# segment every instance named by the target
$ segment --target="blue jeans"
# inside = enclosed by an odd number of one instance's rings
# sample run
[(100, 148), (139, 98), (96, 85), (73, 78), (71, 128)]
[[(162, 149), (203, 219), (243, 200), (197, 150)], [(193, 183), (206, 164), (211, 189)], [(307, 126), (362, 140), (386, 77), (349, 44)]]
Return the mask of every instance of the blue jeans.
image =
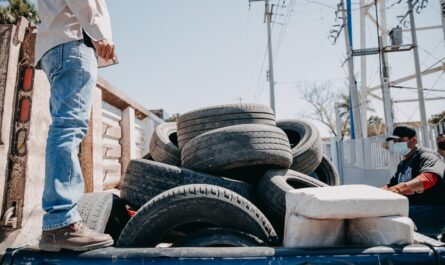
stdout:
[(414, 222), (417, 228), (417, 231), (423, 234), (430, 236), (436, 237), (441, 234), (445, 233), (445, 206), (441, 205), (414, 205), (409, 207), (409, 216)]
[(81, 220), (80, 215), (77, 210), (77, 203), (84, 193), (84, 181), (78, 157), (79, 146), (87, 131), (92, 102), (92, 92), (97, 80), (97, 62), (93, 49), (88, 47), (81, 41), (72, 41), (55, 47), (48, 51), (41, 60), (42, 68), (46, 74), (51, 85), (50, 108), (52, 123), (49, 128), (46, 150), (45, 183), (42, 201), (42, 206), (46, 213), (43, 218), (43, 230), (50, 230), (63, 227)]

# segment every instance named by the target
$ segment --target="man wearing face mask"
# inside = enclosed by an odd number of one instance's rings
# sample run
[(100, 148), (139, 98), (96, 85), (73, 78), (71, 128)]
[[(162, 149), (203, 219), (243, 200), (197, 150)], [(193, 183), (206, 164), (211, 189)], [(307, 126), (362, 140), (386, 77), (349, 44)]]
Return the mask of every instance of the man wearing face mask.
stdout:
[(443, 180), (443, 176), (445, 169), (445, 164), (434, 151), (417, 146), (416, 130), (408, 126), (402, 125), (395, 128), (392, 135), (386, 139), (387, 142), (394, 141), (393, 151), (403, 157), (397, 168), (396, 172), (385, 189), (405, 196), (409, 199), (410, 207), (410, 216), (413, 220), (418, 228), (419, 232), (429, 235), (437, 236), (445, 232), (445, 185)]

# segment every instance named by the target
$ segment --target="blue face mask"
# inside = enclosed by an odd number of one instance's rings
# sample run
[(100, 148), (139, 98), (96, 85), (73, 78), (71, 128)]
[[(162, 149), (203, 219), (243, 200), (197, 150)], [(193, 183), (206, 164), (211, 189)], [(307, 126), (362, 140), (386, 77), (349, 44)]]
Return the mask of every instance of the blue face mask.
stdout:
[(406, 156), (411, 150), (408, 146), (408, 143), (406, 142), (396, 142), (398, 143), (394, 143), (393, 148), (394, 153), (398, 154), (402, 156)]

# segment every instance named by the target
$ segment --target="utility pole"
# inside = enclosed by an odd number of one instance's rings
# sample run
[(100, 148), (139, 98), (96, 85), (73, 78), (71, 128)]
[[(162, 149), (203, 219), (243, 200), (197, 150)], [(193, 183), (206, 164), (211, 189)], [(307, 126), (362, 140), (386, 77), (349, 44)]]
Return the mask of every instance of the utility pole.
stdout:
[(384, 110), (385, 121), (386, 133), (387, 135), (391, 135), (393, 132), (393, 119), (392, 102), (390, 93), (389, 88), (389, 79), (388, 68), (386, 60), (386, 58), (382, 44), (382, 40), (381, 36), (378, 36), (378, 40), (380, 48), (381, 72), (381, 76), (382, 90)]
[(357, 86), (356, 81), (354, 75), (354, 69), (353, 56), (350, 37), (349, 32), (348, 19), (352, 19), (347, 16), (345, 6), (343, 1), (341, 1), (341, 5), (342, 13), (344, 28), (346, 49), (348, 58), (347, 57), (348, 62), (349, 82), (349, 87), (351, 98), (352, 119), (353, 121), (355, 134), (356, 138), (362, 138), (362, 124), (359, 105), (358, 102), (359, 102), (357, 92)]
[[(378, 39), (378, 43), (379, 47), (378, 49), (381, 63), (380, 67), (381, 67), (380, 74), (382, 90), (385, 120), (386, 134), (390, 136), (393, 132), (393, 111), (391, 97), (389, 87), (389, 76), (387, 62), (387, 56), (384, 51), (385, 46), (387, 45), (386, 26), (386, 7), (381, 5), (380, 13), (383, 14), (383, 29), (380, 35), (379, 32), (379, 19), (377, 5), (378, 0), (374, 0), (374, 3), (376, 11), (376, 16)], [(383, 3), (384, 6), (384, 0)]]
[(413, 51), (415, 66), (417, 86), (418, 93), (419, 105), (421, 123), (422, 143), (424, 147), (429, 147), (429, 144), (427, 134), (427, 122), (425, 104), (423, 89), (422, 75), (421, 73), (419, 55), (418, 51), (417, 38), (415, 23), (414, 16), (412, 0), (408, 0), (408, 5), (409, 11), (411, 32), (412, 38)]
[(337, 168), (340, 176), (343, 178), (344, 165), (343, 146), (342, 142), (343, 140), (342, 129), (341, 122), (341, 118), (339, 108), (337, 104), (335, 104), (335, 108), (336, 126), (336, 135), (337, 133), (336, 140), (337, 160)]
[(267, 27), (268, 41), (268, 46), (269, 68), (269, 75), (270, 99), (270, 105), (275, 114), (276, 113), (275, 102), (275, 90), (274, 88), (275, 84), (274, 80), (273, 59), (272, 40), (271, 31), (272, 9), (274, 9), (270, 7), (269, 0), (265, 0), (265, 14)]
[[(368, 101), (367, 96), (368, 98), (367, 79), (367, 63), (366, 56), (361, 56), (360, 60), (361, 62), (361, 83), (360, 88), (361, 96), (360, 94), (361, 110), (361, 114), (362, 118), (361, 119), (363, 131), (363, 137), (366, 138), (367, 136), (367, 115)], [(360, 0), (360, 46), (361, 50), (366, 48), (366, 9), (364, 8), (365, 4), (365, 0)]]

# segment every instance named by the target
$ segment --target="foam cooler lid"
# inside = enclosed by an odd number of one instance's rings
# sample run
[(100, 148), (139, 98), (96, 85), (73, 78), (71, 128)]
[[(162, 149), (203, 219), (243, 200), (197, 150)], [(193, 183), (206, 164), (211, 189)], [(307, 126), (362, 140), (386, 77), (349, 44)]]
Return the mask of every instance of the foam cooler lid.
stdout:
[(295, 214), (309, 218), (324, 219), (345, 219), (371, 217), (396, 216), (408, 216), (409, 208), (409, 203), (406, 197), (395, 193), (371, 186), (363, 185), (346, 185), (342, 186), (337, 186), (314, 188), (304, 188), (290, 191), (286, 193), (286, 215)]

